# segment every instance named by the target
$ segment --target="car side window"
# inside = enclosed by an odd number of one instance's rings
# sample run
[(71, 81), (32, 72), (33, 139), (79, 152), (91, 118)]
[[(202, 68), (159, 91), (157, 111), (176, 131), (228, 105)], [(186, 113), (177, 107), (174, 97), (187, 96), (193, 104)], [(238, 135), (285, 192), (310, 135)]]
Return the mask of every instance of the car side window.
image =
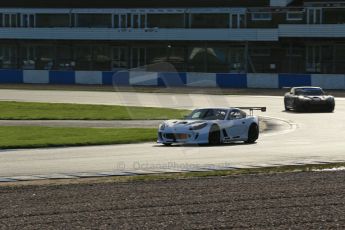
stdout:
[(228, 116), (228, 119), (226, 120), (232, 120), (241, 119), (246, 117), (246, 114), (238, 110), (234, 110), (230, 111), (230, 112)]

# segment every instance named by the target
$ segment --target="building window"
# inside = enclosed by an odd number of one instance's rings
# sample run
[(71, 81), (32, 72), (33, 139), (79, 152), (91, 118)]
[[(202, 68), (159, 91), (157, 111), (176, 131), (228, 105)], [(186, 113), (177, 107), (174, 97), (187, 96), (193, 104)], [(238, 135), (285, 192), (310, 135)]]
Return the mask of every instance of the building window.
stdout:
[(23, 46), (21, 50), (21, 54), (22, 66), (23, 69), (35, 69), (36, 67), (36, 47), (34, 46), (26, 45), (28, 46)]
[(228, 59), (229, 67), (229, 72), (244, 72), (246, 67), (245, 66), (245, 48), (243, 47), (229, 47), (228, 52)]
[(128, 68), (128, 49), (125, 47), (113, 47), (112, 50), (112, 69), (115, 70), (121, 68)]
[(252, 20), (261, 21), (267, 21), (272, 19), (272, 14), (269, 12), (255, 12), (257, 13), (252, 13)]
[(148, 64), (150, 65), (155, 64), (164, 63), (168, 61), (167, 52), (168, 48), (166, 47), (150, 47), (148, 48), (147, 49), (147, 56)]
[(92, 66), (92, 47), (88, 45), (85, 45), (81, 46), (76, 46), (74, 49), (74, 54), (75, 66), (76, 70), (91, 70)]
[(146, 66), (146, 48), (144, 47), (133, 47), (131, 50), (131, 67), (134, 68), (142, 68)]
[(113, 14), (113, 27), (115, 28), (119, 28), (120, 27), (119, 22), (120, 22), (119, 19), (119, 15), (115, 14), (114, 16)]
[(188, 50), (188, 71), (193, 72), (206, 72), (206, 49), (203, 47), (189, 47)]
[(88, 27), (93, 28), (91, 27), (98, 28), (111, 28), (112, 26), (112, 22), (111, 15), (109, 14), (78, 14), (77, 27)]
[(36, 14), (36, 27), (69, 27), (70, 25), (70, 18), (68, 14)]
[(287, 49), (287, 54), (285, 55), (292, 57), (303, 57), (304, 55), (304, 51), (305, 51), (304, 47), (300, 47), (294, 46), (290, 48), (289, 46)]
[(18, 27), (19, 25), (19, 18), (17, 14), (10, 13), (12, 14), (2, 14), (1, 26), (6, 27)]
[(15, 46), (7, 45), (1, 45), (0, 48), (0, 68), (6, 69), (11, 68), (16, 68), (17, 66), (17, 50)]
[(229, 14), (208, 14), (202, 13), (204, 14), (192, 14), (191, 17), (191, 28), (228, 28), (229, 26)]
[(205, 52), (207, 63), (207, 72), (229, 72), (229, 69), (227, 57), (227, 48), (225, 47), (207, 47), (206, 50), (206, 54)]
[(94, 70), (109, 70), (111, 66), (111, 51), (109, 47), (107, 46), (102, 46), (96, 45), (98, 46), (93, 46), (93, 56), (92, 60), (93, 62), (93, 66), (92, 66)]
[(344, 24), (345, 22), (345, 8), (326, 8), (324, 9), (323, 10), (323, 16), (324, 20), (323, 23), (328, 24)]
[(271, 49), (268, 47), (254, 47), (250, 49), (250, 56), (271, 56)]
[(73, 60), (72, 53), (72, 49), (70, 46), (66, 45), (58, 45), (56, 49), (56, 55), (55, 68), (61, 70), (73, 70), (75, 67), (75, 61)]
[(55, 57), (55, 46), (37, 46), (36, 49), (36, 69), (47, 70), (53, 69), (54, 65)]
[(36, 19), (35, 14), (22, 14), (21, 17), (21, 26), (24, 27), (35, 27), (36, 22), (35, 19)]
[(298, 21), (303, 20), (304, 16), (303, 12), (287, 12), (287, 20), (294, 21)]
[(147, 17), (147, 27), (150, 28), (156, 28), (154, 27), (163, 28), (184, 28), (184, 15), (182, 14), (148, 14)]

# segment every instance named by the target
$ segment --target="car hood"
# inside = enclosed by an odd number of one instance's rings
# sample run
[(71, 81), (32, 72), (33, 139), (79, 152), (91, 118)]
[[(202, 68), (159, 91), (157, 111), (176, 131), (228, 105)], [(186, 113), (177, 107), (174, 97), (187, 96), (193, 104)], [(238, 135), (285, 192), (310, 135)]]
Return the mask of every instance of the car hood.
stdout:
[(181, 127), (186, 127), (199, 124), (206, 123), (209, 121), (201, 120), (167, 120), (169, 121), (165, 121), (164, 124), (168, 127), (172, 127), (176, 128), (180, 127), (183, 128)]

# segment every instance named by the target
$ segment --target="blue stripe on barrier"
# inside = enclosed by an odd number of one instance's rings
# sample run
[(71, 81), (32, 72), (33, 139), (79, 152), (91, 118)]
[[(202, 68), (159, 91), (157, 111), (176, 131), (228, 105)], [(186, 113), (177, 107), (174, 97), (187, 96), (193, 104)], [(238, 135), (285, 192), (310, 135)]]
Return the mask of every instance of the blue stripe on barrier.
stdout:
[(21, 70), (16, 70), (2, 69), (4, 70), (0, 70), (0, 83), (23, 83), (23, 71)]
[(279, 88), (285, 87), (289, 87), (306, 86), (311, 86), (311, 75), (307, 74), (279, 74)]
[(103, 72), (102, 77), (102, 81), (104, 85), (124, 86), (129, 86), (129, 72), (127, 71), (119, 71), (117, 72)]
[(105, 85), (112, 85), (113, 83), (113, 75), (116, 73), (112, 72), (103, 72), (102, 75), (102, 84)]
[(50, 71), (49, 76), (49, 83), (54, 84), (75, 84), (75, 72), (73, 71)]
[(158, 86), (169, 87), (181, 87), (186, 86), (187, 82), (187, 73), (158, 73)]
[(247, 88), (247, 78), (246, 74), (237, 74), (225, 73), (221, 73), (216, 75), (216, 79), (218, 87), (223, 88)]

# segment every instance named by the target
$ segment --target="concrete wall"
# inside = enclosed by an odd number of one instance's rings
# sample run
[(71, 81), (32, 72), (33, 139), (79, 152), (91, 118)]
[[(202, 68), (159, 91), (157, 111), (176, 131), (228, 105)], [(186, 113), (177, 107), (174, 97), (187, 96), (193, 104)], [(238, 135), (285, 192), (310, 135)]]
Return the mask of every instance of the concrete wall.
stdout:
[(103, 85), (126, 86), (148, 86), (171, 87), (209, 87), (232, 88), (277, 88), (299, 86), (319, 86), (325, 89), (345, 89), (345, 75), (341, 74), (336, 75), (322, 74), (262, 74), (258, 73), (252, 74), (214, 73), (164, 73), (137, 71), (130, 72), (126, 71), (111, 72), (91, 71), (59, 71), (37, 70), (0, 70), (0, 84), (16, 84), (20, 83), (39, 84), (90, 84)]

